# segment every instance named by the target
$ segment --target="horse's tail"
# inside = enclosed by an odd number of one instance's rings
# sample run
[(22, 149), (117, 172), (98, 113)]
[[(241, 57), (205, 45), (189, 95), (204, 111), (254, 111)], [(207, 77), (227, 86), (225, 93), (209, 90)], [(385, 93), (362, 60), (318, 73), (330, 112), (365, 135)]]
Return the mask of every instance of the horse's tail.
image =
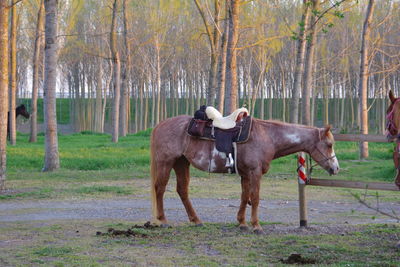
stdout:
[(151, 190), (152, 210), (153, 220), (158, 223), (157, 214), (157, 205), (156, 192), (157, 172), (156, 154), (155, 141), (155, 137), (156, 129), (153, 129), (151, 136), (151, 186)]

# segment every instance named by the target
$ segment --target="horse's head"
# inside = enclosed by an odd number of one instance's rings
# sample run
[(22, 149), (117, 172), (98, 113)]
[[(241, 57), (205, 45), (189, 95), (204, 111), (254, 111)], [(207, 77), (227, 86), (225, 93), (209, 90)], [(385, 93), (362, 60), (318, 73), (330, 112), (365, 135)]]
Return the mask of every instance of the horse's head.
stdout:
[(23, 104), (19, 105), (16, 109), (16, 116), (21, 115), (27, 119), (29, 119), (30, 115), (27, 111), (25, 106), (26, 105)]
[(389, 92), (389, 98), (391, 102), (387, 110), (387, 122), (386, 126), (387, 132), (387, 136), (389, 139), (398, 138), (400, 137), (400, 98), (395, 98), (391, 90)]
[(318, 129), (318, 138), (314, 146), (309, 153), (313, 160), (315, 161), (328, 172), (332, 175), (339, 173), (339, 164), (335, 154), (333, 146), (334, 146), (334, 139), (332, 134), (330, 130), (330, 125), (324, 128)]

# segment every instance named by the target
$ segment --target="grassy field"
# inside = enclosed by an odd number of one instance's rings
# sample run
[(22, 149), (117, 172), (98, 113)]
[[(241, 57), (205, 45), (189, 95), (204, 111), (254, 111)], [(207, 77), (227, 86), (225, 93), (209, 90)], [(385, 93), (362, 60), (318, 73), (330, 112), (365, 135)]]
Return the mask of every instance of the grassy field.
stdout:
[[(199, 228), (186, 224), (172, 228), (149, 228), (135, 227), (133, 221), (95, 220), (36, 221), (28, 222), (0, 222), (0, 266), (176, 266), (214, 266), (227, 265), (240, 266), (285, 265), (280, 259), (287, 259), (290, 254), (299, 253), (306, 260), (322, 266), (400, 266), (400, 252), (394, 247), (400, 236), (399, 225), (381, 224), (351, 226), (315, 225), (312, 229), (304, 230), (277, 222), (263, 224), (267, 234), (260, 237), (249, 232), (240, 232), (234, 224), (215, 223)], [(10, 203), (42, 201), (116, 199), (122, 198), (149, 199), (149, 131), (121, 138), (119, 144), (112, 144), (110, 135), (87, 133), (59, 136), (61, 169), (51, 173), (41, 173), (44, 154), (43, 136), (39, 136), (39, 142), (35, 144), (27, 143), (28, 135), (18, 134), (17, 146), (8, 146), (7, 185), (9, 190), (0, 196), (0, 203)], [(337, 179), (393, 182), (394, 171), (391, 157), (393, 144), (370, 144), (370, 158), (365, 161), (358, 161), (358, 144), (339, 142), (335, 148), (342, 169)], [(270, 171), (263, 179), (261, 198), (271, 199), (297, 200), (296, 156), (289, 156), (274, 161)], [(213, 174), (193, 170), (190, 190), (192, 198), (217, 198), (238, 199), (240, 195), (240, 181), (236, 176)], [(313, 200), (339, 201), (353, 199), (349, 192), (361, 192), (354, 190), (313, 187), (308, 190)], [(96, 235), (97, 231), (106, 232), (110, 227), (121, 230), (132, 229), (132, 236)], [(379, 192), (381, 203), (399, 201), (398, 192)], [(178, 198), (175, 189), (175, 179), (171, 178), (166, 195), (170, 198)], [(315, 169), (314, 176), (320, 178), (329, 177), (322, 169)]]
[[(49, 198), (56, 198), (69, 197), (78, 195), (84, 197), (95, 195), (109, 196), (114, 194), (125, 195), (136, 193), (138, 189), (148, 184), (149, 178), (149, 131), (121, 138), (118, 144), (110, 143), (110, 135), (85, 132), (77, 134), (59, 136), (59, 147), (61, 163), (61, 169), (55, 172), (49, 173), (41, 172), (44, 155), (43, 145), (44, 137), (40, 135), (38, 143), (28, 143), (28, 135), (18, 134), (17, 146), (8, 146), (7, 157), (8, 187), (16, 192), (0, 195), (0, 199)], [(340, 179), (370, 181), (380, 181), (393, 182), (394, 170), (391, 158), (393, 148), (393, 144), (375, 143), (370, 143), (370, 159), (363, 161), (358, 161), (358, 144), (349, 142), (338, 142), (336, 146), (336, 152), (341, 168), (340, 174), (334, 178)], [(191, 192), (194, 197), (209, 197), (214, 196), (233, 198), (237, 198), (240, 191), (240, 185), (236, 176), (205, 173), (192, 168), (192, 175)], [(268, 174), (264, 176), (263, 182), (275, 187), (271, 197), (280, 198), (287, 196), (288, 184), (294, 185), (293, 190), (296, 190), (296, 155), (291, 155), (274, 161)], [(316, 168), (313, 172), (314, 177), (327, 178), (328, 174), (320, 168)], [(126, 187), (126, 183), (131, 183), (134, 187)], [(340, 194), (343, 190), (333, 189)], [(174, 179), (170, 179), (173, 187)], [(329, 188), (323, 190), (330, 192)], [(208, 181), (214, 181), (211, 185)], [(262, 187), (269, 190), (267, 186)]]

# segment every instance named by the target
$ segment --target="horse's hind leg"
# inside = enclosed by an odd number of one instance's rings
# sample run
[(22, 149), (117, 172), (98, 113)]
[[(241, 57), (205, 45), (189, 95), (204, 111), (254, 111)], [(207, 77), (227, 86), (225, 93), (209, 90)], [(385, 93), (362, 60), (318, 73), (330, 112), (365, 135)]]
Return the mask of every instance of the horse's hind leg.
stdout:
[(188, 192), (189, 188), (190, 176), (189, 169), (190, 163), (186, 158), (182, 156), (175, 163), (173, 167), (175, 171), (177, 179), (177, 191), (185, 208), (189, 218), (189, 220), (197, 225), (202, 225), (201, 221), (198, 217), (190, 201)]
[(163, 198), (169, 178), (171, 169), (172, 169), (172, 166), (163, 165), (158, 167), (156, 173), (154, 174), (157, 178), (154, 183), (155, 199), (155, 203), (152, 203), (156, 205), (154, 206), (156, 207), (153, 206), (153, 212), (155, 212), (155, 218), (160, 222), (162, 226), (168, 226), (164, 211), (163, 202)]

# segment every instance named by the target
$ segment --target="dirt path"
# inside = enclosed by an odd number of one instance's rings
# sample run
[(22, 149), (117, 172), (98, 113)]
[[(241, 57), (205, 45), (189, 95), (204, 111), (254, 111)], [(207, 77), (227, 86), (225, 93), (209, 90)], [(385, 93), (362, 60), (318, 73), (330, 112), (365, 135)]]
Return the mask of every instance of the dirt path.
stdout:
[[(114, 200), (60, 201), (56, 202), (52, 201), (6, 202), (0, 203), (0, 222), (69, 220), (102, 219), (130, 220), (136, 222), (145, 222), (151, 218), (151, 204), (149, 200), (137, 199), (120, 199)], [(396, 221), (388, 217), (383, 216), (355, 202), (317, 202), (309, 201), (308, 206), (309, 223), (346, 224), (385, 223), (392, 223)], [(199, 217), (205, 222), (236, 223), (236, 215), (238, 208), (239, 200), (201, 198), (192, 200)], [(298, 201), (279, 201), (275, 200), (269, 201), (263, 200), (259, 212), (261, 221), (282, 223), (296, 225), (298, 221)], [(179, 199), (166, 199), (165, 204), (166, 215), (172, 224), (188, 222), (184, 208)], [(398, 203), (383, 203), (381, 209), (386, 212), (400, 214), (400, 207)]]

